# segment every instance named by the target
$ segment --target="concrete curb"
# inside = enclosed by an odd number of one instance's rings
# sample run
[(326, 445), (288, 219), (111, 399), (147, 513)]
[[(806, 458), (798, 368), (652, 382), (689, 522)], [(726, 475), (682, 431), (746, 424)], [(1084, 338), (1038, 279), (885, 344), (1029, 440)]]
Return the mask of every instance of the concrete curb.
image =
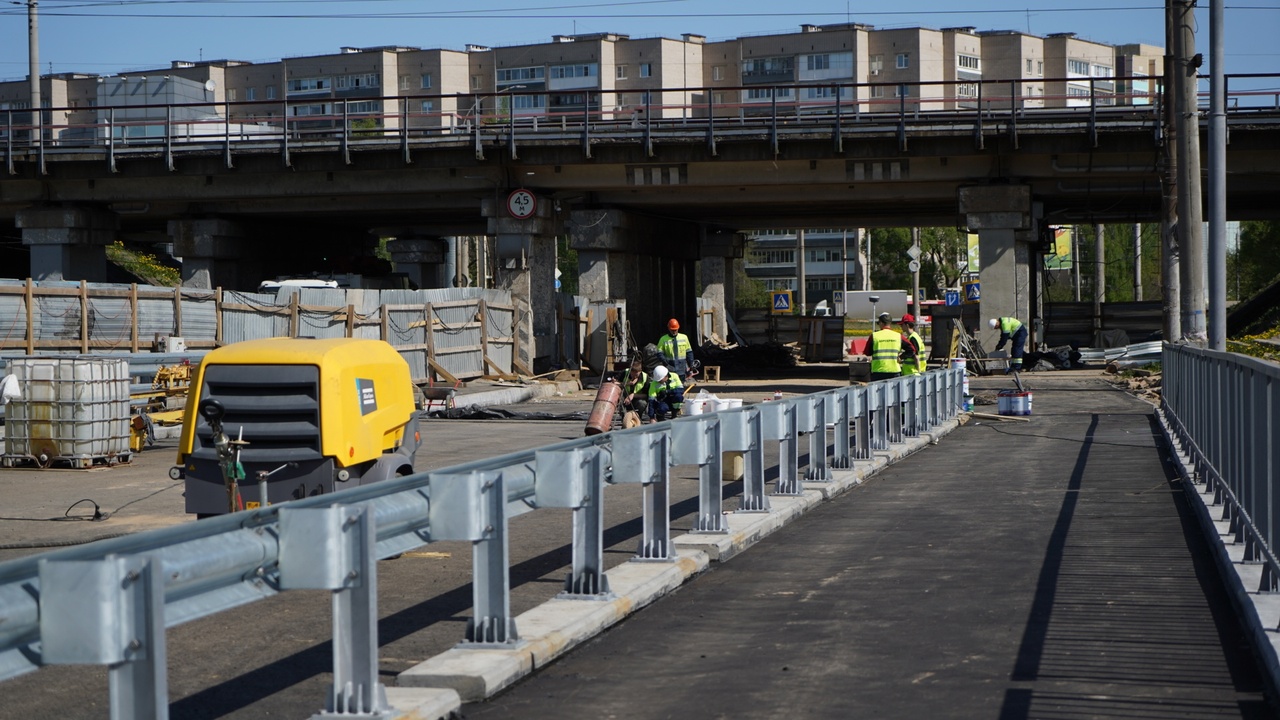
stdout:
[(710, 563), (726, 561), (816, 506), (860, 484), (887, 466), (934, 443), (960, 425), (960, 420), (953, 418), (932, 432), (898, 443), (866, 460), (858, 461), (853, 469), (833, 471), (831, 482), (806, 481), (802, 496), (768, 496), (770, 512), (736, 512), (727, 514), (728, 534), (687, 533), (672, 539), (675, 562), (629, 562), (605, 571), (613, 597), (599, 600), (553, 599), (516, 617), (516, 626), (521, 635), (521, 644), (511, 648), (470, 648), (461, 644), (399, 674), (395, 690), (430, 692), (419, 705), (416, 694), (396, 695), (397, 720), (433, 720), (455, 716), (463, 703), (482, 701), (506, 688), (706, 570)]
[[(1196, 514), (1240, 621), (1253, 646), (1271, 693), (1280, 693), (1280, 634), (1275, 621), (1280, 615), (1280, 595), (1259, 593), (1263, 564), (1245, 561), (1245, 544), (1235, 540), (1229, 521), (1218, 520), (1211, 508), (1222, 508), (1212, 493), (1206, 491), (1207, 483), (1197, 483), (1191, 457), (1183, 452), (1163, 411), (1158, 408), (1156, 412), (1166, 442), (1178, 467), (1180, 480)], [(1270, 623), (1263, 621), (1264, 617), (1273, 619)]]

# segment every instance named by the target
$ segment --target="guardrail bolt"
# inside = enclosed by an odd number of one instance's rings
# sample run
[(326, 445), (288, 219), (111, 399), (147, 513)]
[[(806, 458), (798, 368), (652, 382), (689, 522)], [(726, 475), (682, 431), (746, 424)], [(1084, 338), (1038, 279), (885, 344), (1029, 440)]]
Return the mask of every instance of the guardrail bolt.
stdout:
[(141, 575), (135, 570), (130, 570), (126, 575), (125, 580), (131, 583), (138, 581)]
[(133, 639), (129, 642), (128, 647), (129, 649), (136, 652), (142, 648), (144, 643), (137, 639)]

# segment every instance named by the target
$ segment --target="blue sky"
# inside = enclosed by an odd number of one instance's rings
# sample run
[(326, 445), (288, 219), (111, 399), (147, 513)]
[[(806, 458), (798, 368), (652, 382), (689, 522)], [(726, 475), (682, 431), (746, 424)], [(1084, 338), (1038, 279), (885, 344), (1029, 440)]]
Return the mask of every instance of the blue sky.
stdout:
[[(1113, 44), (1137, 42), (1163, 46), (1163, 0), (1080, 0), (1076, 8), (1039, 0), (901, 0), (893, 3), (753, 0), (628, 0), (595, 3), (588, 0), (471, 0), (465, 3), (424, 0), (39, 0), (41, 73), (75, 71), (108, 74), (124, 70), (163, 67), (173, 60), (228, 59), (264, 62), (284, 57), (333, 53), (343, 46), (407, 45), (425, 48), (462, 49), (465, 44), (510, 45), (547, 41), (552, 35), (609, 31), (644, 37), (698, 33), (712, 40), (796, 30), (801, 23), (863, 22), (880, 28), (972, 25), (981, 30), (1011, 29), (1038, 35), (1073, 31), (1083, 38)], [(1226, 4), (1226, 72), (1280, 72), (1280, 48), (1273, 40), (1280, 28), (1280, 0), (1228, 0)], [(0, 4), (0, 79), (24, 79), (27, 71), (26, 0), (6, 0)], [(1197, 48), (1209, 56), (1208, 0), (1199, 0)], [(1280, 78), (1262, 85), (1280, 87)]]

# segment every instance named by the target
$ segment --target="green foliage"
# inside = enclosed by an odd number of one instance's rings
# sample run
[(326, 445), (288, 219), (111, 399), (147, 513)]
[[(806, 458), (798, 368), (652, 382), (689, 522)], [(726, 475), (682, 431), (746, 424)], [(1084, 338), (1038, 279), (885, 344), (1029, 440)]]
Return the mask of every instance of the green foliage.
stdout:
[(967, 258), (967, 234), (956, 228), (930, 227), (920, 229), (920, 241), (922, 250), (920, 278), (922, 299), (928, 299), (931, 294), (935, 298), (942, 298), (944, 289), (959, 287), (961, 274), (961, 262)]
[(736, 260), (732, 262), (734, 275), (735, 303), (735, 309), (770, 309), (771, 295), (762, 281), (746, 274), (743, 261)]
[(568, 236), (562, 236), (557, 239), (557, 266), (561, 273), (560, 280), (561, 286), (559, 292), (574, 295), (578, 293), (579, 287), (578, 254), (576, 250), (571, 247)]
[(912, 273), (908, 270), (909, 257), (906, 253), (912, 242), (911, 231), (907, 228), (874, 228), (868, 231), (871, 245), (870, 272), (872, 288), (912, 288)]
[(381, 121), (376, 118), (359, 118), (350, 120), (349, 124), (353, 137), (376, 137), (380, 136)]
[[(1134, 225), (1127, 223), (1104, 225), (1103, 246), (1104, 279), (1107, 302), (1128, 302), (1136, 299), (1133, 280), (1134, 268)], [(1161, 299), (1161, 248), (1160, 227), (1159, 223), (1143, 223), (1141, 227), (1141, 261), (1143, 300), (1148, 301)], [(1098, 257), (1093, 225), (1081, 225), (1072, 227), (1075, 238), (1075, 252), (1073, 259), (1078, 265), (1082, 302), (1093, 301)], [(1045, 272), (1045, 288), (1046, 300), (1052, 302), (1069, 302), (1074, 300), (1074, 280), (1076, 269), (1069, 268)]]
[(178, 287), (181, 282), (181, 271), (161, 263), (155, 255), (132, 250), (125, 248), (122, 242), (118, 241), (105, 248), (108, 261), (123, 269), (148, 284), (161, 287)]
[(1250, 297), (1280, 278), (1280, 222), (1274, 221), (1242, 221), (1238, 248), (1228, 257), (1228, 288), (1238, 300)]

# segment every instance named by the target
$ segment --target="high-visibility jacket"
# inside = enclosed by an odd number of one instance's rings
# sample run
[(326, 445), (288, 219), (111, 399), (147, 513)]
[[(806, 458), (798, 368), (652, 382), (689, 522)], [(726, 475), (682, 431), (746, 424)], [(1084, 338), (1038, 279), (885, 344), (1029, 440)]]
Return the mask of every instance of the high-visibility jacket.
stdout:
[(915, 349), (914, 351), (909, 347), (904, 346), (904, 350), (907, 354), (901, 362), (903, 376), (912, 375), (924, 372), (926, 362), (924, 357), (923, 348), (923, 340), (920, 335), (913, 330), (911, 330), (903, 336), (911, 341)]
[(880, 329), (871, 334), (872, 350), (871, 373), (900, 373), (902, 369), (899, 360), (903, 344), (902, 335), (893, 329)]
[(689, 370), (689, 363), (692, 358), (692, 347), (687, 336), (682, 333), (677, 333), (674, 337), (669, 333), (663, 335), (657, 343), (658, 352), (663, 356), (664, 363), (672, 373), (683, 376)]
[(632, 394), (642, 396), (646, 393), (647, 387), (649, 380), (648, 374), (642, 371), (637, 376), (633, 377), (629, 368), (623, 382), (623, 386), (626, 394)]
[[(683, 385), (678, 375), (670, 372), (662, 382), (654, 380), (650, 382), (649, 387), (648, 394), (651, 400), (661, 400), (669, 403), (675, 400), (669, 396), (670, 391), (679, 390), (683, 390)], [(661, 398), (661, 393), (669, 393)]]
[(1011, 335), (1021, 328), (1023, 324), (1022, 322), (1013, 317), (998, 317), (999, 324), (999, 328), (1002, 334)]

